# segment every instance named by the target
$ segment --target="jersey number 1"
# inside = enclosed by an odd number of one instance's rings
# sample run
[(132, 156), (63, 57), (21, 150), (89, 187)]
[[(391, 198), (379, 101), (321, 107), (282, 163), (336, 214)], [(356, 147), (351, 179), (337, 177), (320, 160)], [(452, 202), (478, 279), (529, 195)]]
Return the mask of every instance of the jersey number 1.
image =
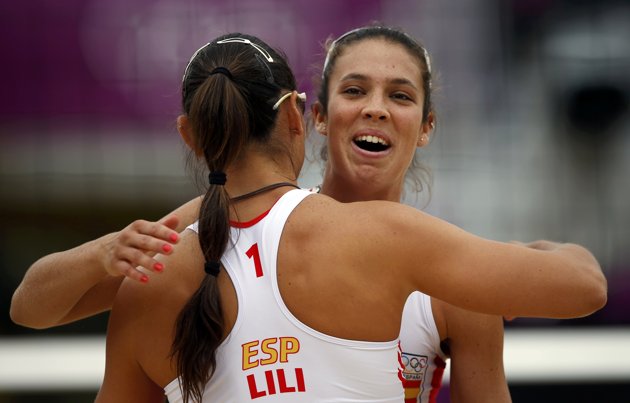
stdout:
[(263, 272), (259, 253), (258, 244), (254, 243), (246, 253), (246, 254), (251, 260), (253, 257), (255, 267), (256, 277), (261, 277), (263, 276)]

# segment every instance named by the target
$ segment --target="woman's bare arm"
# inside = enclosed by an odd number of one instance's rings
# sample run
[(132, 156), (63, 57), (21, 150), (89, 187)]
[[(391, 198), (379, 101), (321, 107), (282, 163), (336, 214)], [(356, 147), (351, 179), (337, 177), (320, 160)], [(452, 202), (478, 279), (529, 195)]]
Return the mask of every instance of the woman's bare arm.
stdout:
[[(402, 229), (400, 238), (403, 244), (396, 256), (414, 256), (430, 274), (415, 271), (411, 274), (417, 287), (423, 287), (428, 275), (432, 277), (439, 273), (444, 279), (430, 286), (429, 294), (463, 308), (496, 315), (566, 318), (579, 317), (591, 314), (605, 305), (607, 298), (607, 282), (595, 257), (585, 248), (576, 244), (539, 241), (521, 245), (492, 241), (475, 236), (443, 221), (425, 214), (418, 216), (414, 210), (415, 220), (399, 215), (399, 222), (394, 218), (389, 229), (395, 229), (401, 223), (409, 230), (414, 229), (416, 242), (411, 234), (406, 235)], [(408, 261), (403, 267), (408, 271), (410, 266)], [(417, 227), (425, 228), (418, 233)]]
[(467, 403), (486, 402), (507, 403), (511, 402), (510, 394), (504, 372), (503, 357), (503, 342), (504, 330), (502, 317), (482, 314), (465, 310), (432, 298), (434, 309), (440, 310), (444, 319), (447, 334), (450, 356), (450, 373), (449, 392), (452, 403)]
[[(366, 202), (331, 205), (332, 201), (319, 197), (312, 204), (322, 203), (321, 210), (327, 217), (321, 224), (331, 223), (340, 237), (327, 240), (332, 255), (343, 256), (369, 275), (375, 276), (388, 266), (387, 275), (408, 280), (410, 289), (404, 289), (407, 293), (417, 290), (462, 308), (483, 313), (510, 316), (528, 316), (558, 318), (580, 317), (590, 314), (604, 306), (607, 299), (607, 284), (598, 262), (588, 250), (575, 244), (540, 241), (530, 244), (518, 245), (484, 239), (464, 231), (453, 225), (407, 206), (388, 202)], [(340, 228), (337, 224), (344, 217), (347, 221)], [(364, 251), (359, 255), (352, 252), (357, 250)], [(348, 223), (347, 216), (354, 218)]]
[[(146, 283), (151, 272), (159, 272), (165, 269), (152, 257), (157, 253), (167, 253), (178, 240), (177, 234), (197, 218), (200, 199), (196, 198), (180, 207), (159, 222), (135, 221), (121, 231), (107, 235), (69, 250), (55, 253), (42, 257), (29, 268), (12, 298), (10, 314), (13, 321), (23, 326), (41, 329), (60, 325), (91, 316), (110, 309), (114, 297), (124, 276)], [(137, 268), (142, 267), (147, 270), (141, 270)]]

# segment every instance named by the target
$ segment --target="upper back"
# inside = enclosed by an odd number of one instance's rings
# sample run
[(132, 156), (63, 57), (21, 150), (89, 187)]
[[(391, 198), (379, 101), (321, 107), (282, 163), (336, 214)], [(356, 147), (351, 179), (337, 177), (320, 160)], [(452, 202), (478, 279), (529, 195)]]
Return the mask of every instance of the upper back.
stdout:
[(368, 232), (372, 225), (370, 221), (380, 219), (370, 215), (367, 206), (375, 203), (341, 203), (322, 195), (315, 195), (304, 200), (289, 218), (283, 232), (278, 258), (279, 286), (284, 301), (294, 315), (310, 326), (328, 334), (345, 338), (370, 341), (394, 340), (399, 334), (401, 313), (412, 286), (404, 284), (393, 272), (393, 261), (391, 267), (383, 257), (389, 253), (382, 249), (379, 234)]
[[(298, 399), (313, 401), (402, 401), (398, 341), (372, 342), (343, 339), (335, 336), (336, 325), (330, 335), (303, 323), (313, 317), (295, 316), (285, 302), (286, 298), (294, 304), (300, 305), (304, 298), (314, 297), (302, 286), (305, 278), (317, 277), (309, 274), (308, 256), (304, 256), (297, 262), (290, 261), (281, 250), (299, 250), (304, 240), (302, 234), (286, 232), (288, 227), (298, 223), (308, 208), (300, 205), (308, 200), (309, 191), (295, 190), (284, 195), (270, 211), (246, 223), (233, 224), (231, 242), (222, 258), (222, 263), (232, 282), (236, 294), (238, 313), (231, 331), (217, 351), (217, 366), (212, 378), (206, 386), (204, 395), (217, 401), (245, 401), (259, 397), (274, 395), (274, 401), (294, 401)], [(174, 381), (165, 388), (171, 402), (179, 398), (178, 382)], [(323, 314), (331, 322), (346, 326), (334, 312), (325, 309)], [(328, 301), (328, 305), (347, 298), (342, 294), (338, 294)], [(326, 294), (327, 289), (314, 286), (317, 291)], [(318, 304), (326, 299), (317, 296)], [(323, 274), (331, 269), (326, 267)]]

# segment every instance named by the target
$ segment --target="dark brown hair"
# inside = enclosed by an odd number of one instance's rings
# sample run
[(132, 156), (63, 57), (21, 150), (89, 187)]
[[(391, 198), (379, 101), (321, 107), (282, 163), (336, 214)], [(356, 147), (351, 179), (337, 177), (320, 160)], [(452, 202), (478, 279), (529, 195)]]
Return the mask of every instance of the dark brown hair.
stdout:
[[(186, 68), (182, 85), (182, 99), (183, 109), (190, 122), (194, 138), (194, 147), (202, 154), (208, 169), (212, 172), (224, 172), (228, 166), (238, 159), (245, 145), (251, 142), (267, 144), (278, 113), (272, 107), (283, 91), (296, 89), (295, 78), (284, 57), (255, 36), (233, 33), (217, 38), (197, 51)], [(206, 275), (198, 288), (178, 317), (171, 354), (175, 357), (184, 402), (201, 401), (205, 385), (213, 375), (216, 365), (216, 351), (224, 336), (224, 321), (216, 276)], [(199, 240), (206, 262), (219, 262), (228, 244), (230, 237), (229, 211), (230, 199), (223, 185), (209, 185), (201, 206), (199, 217)]]

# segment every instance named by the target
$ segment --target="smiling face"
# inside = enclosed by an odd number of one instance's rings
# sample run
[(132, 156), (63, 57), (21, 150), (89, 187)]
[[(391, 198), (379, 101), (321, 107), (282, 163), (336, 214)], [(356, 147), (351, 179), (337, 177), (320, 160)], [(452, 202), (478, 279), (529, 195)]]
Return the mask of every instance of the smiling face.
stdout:
[(399, 201), (401, 196), (406, 172), (412, 161), (416, 148), (427, 144), (429, 131), (429, 119), (423, 124), (423, 105), (424, 97), (418, 60), (401, 45), (381, 38), (369, 38), (348, 45), (336, 60), (329, 79), (327, 113), (315, 113), (316, 127), (320, 133), (328, 136), (328, 163), (323, 185), (323, 191), (340, 200), (345, 201), (356, 200), (356, 194), (372, 193), (370, 197)]

